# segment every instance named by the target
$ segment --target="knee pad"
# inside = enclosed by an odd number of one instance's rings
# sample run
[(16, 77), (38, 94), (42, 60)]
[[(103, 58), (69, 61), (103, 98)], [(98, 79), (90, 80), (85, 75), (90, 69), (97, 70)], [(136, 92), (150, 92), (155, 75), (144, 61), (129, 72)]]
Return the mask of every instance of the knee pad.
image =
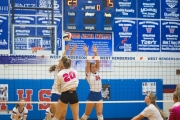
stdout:
[(98, 120), (104, 120), (103, 115), (99, 115), (98, 118)]
[(88, 116), (84, 114), (83, 114), (82, 119), (84, 120), (86, 120), (90, 117)]

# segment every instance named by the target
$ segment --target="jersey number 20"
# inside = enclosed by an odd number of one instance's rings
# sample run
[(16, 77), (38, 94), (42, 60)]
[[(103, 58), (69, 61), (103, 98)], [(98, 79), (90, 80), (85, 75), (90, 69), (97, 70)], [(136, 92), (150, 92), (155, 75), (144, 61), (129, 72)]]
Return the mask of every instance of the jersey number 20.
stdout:
[(63, 74), (64, 81), (67, 82), (75, 78), (76, 78), (76, 74), (72, 71), (71, 72)]

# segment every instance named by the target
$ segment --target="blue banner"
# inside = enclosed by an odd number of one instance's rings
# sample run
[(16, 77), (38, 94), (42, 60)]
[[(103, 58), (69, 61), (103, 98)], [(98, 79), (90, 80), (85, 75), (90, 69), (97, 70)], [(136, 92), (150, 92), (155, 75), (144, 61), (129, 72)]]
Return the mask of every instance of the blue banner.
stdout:
[[(37, 0), (14, 0), (15, 2), (15, 7), (24, 7), (22, 8), (31, 7), (32, 8), (37, 7)], [(37, 10), (35, 9), (15, 9), (15, 14), (33, 14), (33, 15), (37, 13)], [(11, 0), (11, 4), (12, 2), (12, 0)]]
[[(57, 40), (58, 50), (62, 50), (62, 45), (61, 47), (62, 42), (61, 37), (62, 39), (62, 18), (60, 17), (54, 17), (54, 24), (57, 25)], [(38, 28), (37, 31), (37, 36), (51, 36), (51, 32), (50, 28), (44, 27), (42, 28)], [(43, 44), (43, 48), (46, 50), (51, 50), (51, 38), (49, 37), (43, 37), (43, 42), (42, 40)], [(46, 24), (44, 25), (48, 24), (51, 24), (51, 18), (45, 17), (37, 17), (37, 24)]]
[(138, 23), (138, 51), (145, 52), (160, 52), (160, 22), (158, 21), (145, 21), (139, 20)]
[(176, 22), (178, 21), (163, 21), (161, 27), (162, 32), (161, 33), (161, 51), (164, 52), (180, 52), (180, 33), (179, 35), (180, 31), (180, 21)]
[(93, 56), (95, 54), (92, 51), (91, 47), (94, 45), (97, 47), (98, 47), (98, 55), (101, 56), (112, 56), (112, 34), (110, 33), (72, 33), (72, 40), (70, 42), (66, 42), (67, 45), (68, 43), (72, 46), (77, 45), (77, 48), (74, 54), (74, 55), (79, 56), (83, 55), (84, 57), (85, 53), (83, 49), (84, 44), (85, 45), (89, 46), (89, 56)]
[(0, 14), (8, 14), (8, 0), (1, 0), (0, 3)]
[(180, 19), (180, 1), (178, 0), (161, 0), (161, 9), (162, 7), (161, 14), (161, 18), (166, 19)]
[[(86, 45), (89, 47), (89, 52), (88, 50), (89, 56), (94, 56), (94, 53), (92, 51), (92, 46), (95, 45), (98, 49), (98, 55), (101, 56), (112, 56), (112, 34), (110, 33), (72, 33), (72, 40), (69, 42), (64, 43), (66, 44), (70, 44), (71, 48), (75, 45), (77, 45), (77, 48), (75, 52), (74, 51), (74, 55), (79, 56), (86, 56), (84, 50), (83, 51), (83, 46)], [(108, 60), (101, 60), (100, 62), (102, 70), (111, 70), (112, 62)], [(82, 66), (85, 66), (86, 62), (87, 61), (81, 60), (75, 60), (73, 63), (73, 67), (79, 70), (82, 70)], [(71, 50), (69, 50), (67, 54), (68, 55), (69, 55)]]
[(114, 2), (115, 6), (114, 10), (115, 8), (115, 16), (113, 17), (125, 17), (132, 18), (130, 17), (136, 18), (137, 17), (136, 14), (136, 0), (115, 0)]
[(8, 48), (8, 16), (0, 16), (0, 50), (7, 50)]
[(138, 10), (138, 18), (146, 18), (159, 19), (160, 17), (160, 0), (138, 0), (138, 8), (137, 6)]
[[(54, 14), (60, 16), (58, 15), (62, 15), (62, 0), (54, 0)], [(52, 7), (51, 0), (37, 0), (38, 2), (37, 1), (37, 6), (41, 8), (51, 8)], [(38, 10), (38, 13), (37, 14), (43, 15), (41, 14), (46, 15), (47, 15), (47, 14), (52, 12), (49, 10)]]
[(114, 51), (118, 51), (131, 52), (137, 51), (137, 42), (136, 33), (137, 35), (136, 26), (136, 21), (134, 20), (115, 20), (114, 29), (115, 29), (114, 34)]
[(35, 29), (35, 25), (34, 27), (28, 27), (20, 25), (22, 24), (35, 24), (36, 20), (34, 16), (17, 16), (19, 17), (14, 17), (15, 21), (15, 24), (20, 24), (19, 26), (14, 28), (15, 39), (14, 40), (14, 49), (17, 50), (25, 50), (33, 48), (31, 46), (33, 42), (32, 39), (28, 39), (27, 37), (34, 36), (36, 35)]

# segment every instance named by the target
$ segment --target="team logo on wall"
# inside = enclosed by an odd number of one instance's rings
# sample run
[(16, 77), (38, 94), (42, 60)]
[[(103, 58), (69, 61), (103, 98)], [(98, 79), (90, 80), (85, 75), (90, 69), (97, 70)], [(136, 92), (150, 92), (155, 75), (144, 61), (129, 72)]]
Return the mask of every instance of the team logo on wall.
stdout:
[(172, 34), (174, 34), (175, 29), (173, 28), (169, 28), (169, 32)]
[(172, 1), (170, 2), (166, 2), (167, 5), (171, 8), (173, 8), (177, 5), (178, 1)]
[(149, 33), (151, 33), (152, 29), (153, 28), (146, 28), (146, 32)]
[(127, 40), (127, 38), (124, 38), (121, 42), (121, 44), (124, 44)]
[(127, 26), (123, 26), (122, 28), (123, 32), (128, 32), (128, 27)]

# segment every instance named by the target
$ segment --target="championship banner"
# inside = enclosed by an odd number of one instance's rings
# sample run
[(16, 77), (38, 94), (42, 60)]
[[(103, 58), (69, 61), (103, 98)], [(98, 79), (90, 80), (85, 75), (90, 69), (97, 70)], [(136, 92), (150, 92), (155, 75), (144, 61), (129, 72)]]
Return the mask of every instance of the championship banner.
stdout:
[(14, 40), (14, 49), (17, 50), (27, 50), (31, 49), (31, 46), (34, 40), (30, 39), (28, 39), (26, 38), (30, 36), (34, 36), (36, 35), (35, 31), (35, 27), (27, 27), (20, 25), (23, 24), (35, 24), (36, 19), (35, 18), (34, 16), (20, 16), (16, 17), (15, 15), (14, 21), (15, 19), (15, 24), (20, 24), (19, 27), (15, 27), (14, 30), (15, 37)]
[(147, 21), (139, 20), (138, 23), (138, 51), (145, 52), (160, 52), (160, 22), (158, 21)]
[(8, 48), (8, 16), (1, 16), (0, 14), (0, 50), (7, 50)]
[(159, 19), (160, 17), (160, 0), (138, 0), (138, 8), (137, 6), (138, 10), (138, 18), (144, 18)]
[[(57, 40), (58, 50), (62, 50), (62, 39), (61, 41), (62, 35), (62, 18), (60, 17), (54, 17), (54, 25), (57, 25)], [(38, 28), (37, 31), (37, 36), (51, 36), (51, 29), (46, 27), (42, 27), (44, 28)], [(44, 50), (51, 50), (51, 38), (49, 37), (43, 37), (42, 40), (43, 44), (42, 48), (43, 46)], [(37, 24), (42, 24), (46, 25), (47, 24), (51, 24), (51, 17), (47, 18), (49, 17), (37, 17)]]
[(0, 14), (8, 14), (8, 0), (1, 0), (0, 3)]
[[(62, 0), (54, 0), (54, 15), (57, 16), (61, 16), (62, 14)], [(51, 8), (52, 7), (51, 0), (37, 0), (37, 6), (41, 8)], [(38, 10), (38, 13), (36, 13), (42, 15), (46, 15), (52, 12), (49, 10)]]
[[(27, 7), (31, 7), (32, 8), (37, 7), (37, 0), (14, 0), (15, 4), (15, 7), (22, 7), (26, 8)], [(15, 9), (14, 12), (15, 10), (15, 14), (31, 14), (35, 15), (37, 12), (37, 10), (35, 9)], [(12, 4), (12, 0), (11, 1), (11, 6)]]
[(162, 21), (161, 30), (162, 28), (161, 37), (161, 51), (164, 52), (180, 52), (180, 33), (179, 35), (180, 31), (180, 22), (178, 21)]
[(115, 6), (114, 11), (115, 9), (115, 17), (114, 15), (115, 19), (117, 17), (121, 17), (136, 18), (137, 17), (136, 12), (136, 8), (137, 4), (136, 6), (136, 0), (115, 0), (114, 2)]
[(129, 52), (133, 52), (137, 51), (137, 42), (136, 33), (137, 35), (136, 26), (136, 21), (134, 20), (122, 20), (118, 19), (120, 20), (115, 20), (114, 29), (115, 27), (114, 36), (114, 51), (120, 51)]
[(180, 1), (178, 0), (161, 0), (161, 10), (162, 8), (161, 13), (161, 18), (166, 19), (180, 19)]
[[(69, 42), (65, 42), (66, 46), (69, 43), (71, 48), (75, 45), (77, 45), (77, 48), (75, 52), (74, 53), (75, 56), (85, 56), (85, 53), (83, 49), (83, 46), (86, 45), (89, 47), (88, 54), (89, 52), (89, 56), (94, 56), (94, 54), (92, 50), (92, 47), (93, 45), (97, 47), (98, 49), (98, 56), (112, 56), (112, 34), (110, 33), (77, 33), (72, 33), (72, 40)], [(111, 66), (111, 61), (105, 60), (101, 60), (100, 62), (102, 70), (110, 70)], [(82, 69), (82, 65), (83, 66), (85, 67), (86, 61), (82, 60), (75, 60), (74, 63), (74, 68), (76, 68), (80, 70)], [(67, 54), (68, 55), (69, 55), (71, 50), (70, 49)]]

